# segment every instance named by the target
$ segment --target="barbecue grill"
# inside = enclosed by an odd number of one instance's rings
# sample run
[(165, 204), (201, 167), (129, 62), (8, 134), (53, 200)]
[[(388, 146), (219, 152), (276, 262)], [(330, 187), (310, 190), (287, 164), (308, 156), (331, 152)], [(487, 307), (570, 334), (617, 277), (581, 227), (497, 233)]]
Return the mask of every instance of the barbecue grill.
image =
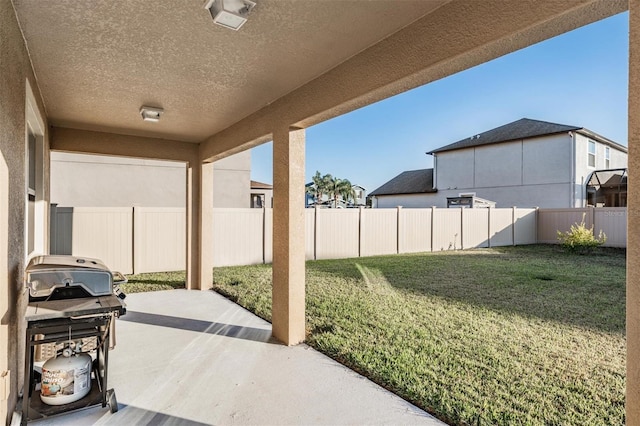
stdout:
[[(70, 256), (37, 256), (30, 261), (25, 271), (25, 280), (29, 293), (29, 302), (25, 317), (27, 324), (26, 331), (25, 376), (20, 423), (24, 425), (30, 420), (38, 419), (96, 405), (110, 406), (111, 412), (116, 412), (118, 408), (114, 390), (107, 387), (109, 349), (115, 347), (115, 318), (125, 314), (124, 295), (119, 288), (119, 283), (127, 281), (120, 273), (112, 272), (101, 260)], [(88, 359), (87, 353), (92, 357), (91, 371), (84, 379), (90, 380), (90, 391), (69, 397), (69, 389), (73, 392), (73, 385), (60, 389), (59, 398), (51, 391), (59, 388), (46, 383), (38, 369), (45, 370), (50, 378), (56, 373), (73, 377), (73, 370), (68, 375), (66, 371), (49, 371), (46, 366), (38, 366), (36, 361), (47, 361), (39, 358), (56, 357), (84, 357)], [(48, 347), (49, 351), (43, 351), (42, 347)], [(46, 395), (43, 388), (47, 384)]]

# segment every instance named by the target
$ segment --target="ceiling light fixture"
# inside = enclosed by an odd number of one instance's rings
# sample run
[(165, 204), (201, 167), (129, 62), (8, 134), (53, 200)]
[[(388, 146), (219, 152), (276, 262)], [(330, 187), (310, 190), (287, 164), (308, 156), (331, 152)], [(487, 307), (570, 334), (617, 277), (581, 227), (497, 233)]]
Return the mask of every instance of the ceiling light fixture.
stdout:
[(165, 111), (161, 108), (152, 107), (146, 106), (142, 106), (140, 109), (140, 113), (144, 121), (157, 122), (159, 121), (161, 116)]
[(247, 0), (208, 0), (205, 5), (205, 9), (208, 9), (215, 23), (229, 29), (237, 31), (244, 25), (250, 12), (256, 5), (253, 1)]

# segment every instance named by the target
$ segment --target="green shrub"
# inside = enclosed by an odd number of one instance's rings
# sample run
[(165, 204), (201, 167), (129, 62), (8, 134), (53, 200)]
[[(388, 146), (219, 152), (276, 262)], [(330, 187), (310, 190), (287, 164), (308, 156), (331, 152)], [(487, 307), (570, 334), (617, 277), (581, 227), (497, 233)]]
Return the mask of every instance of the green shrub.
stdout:
[(557, 231), (558, 240), (566, 250), (579, 253), (588, 253), (593, 251), (593, 249), (606, 242), (606, 236), (601, 229), (597, 238), (595, 237), (593, 231), (593, 224), (590, 229), (585, 226), (585, 214), (583, 214), (582, 219), (580, 223), (575, 223), (571, 226), (570, 230), (565, 232)]

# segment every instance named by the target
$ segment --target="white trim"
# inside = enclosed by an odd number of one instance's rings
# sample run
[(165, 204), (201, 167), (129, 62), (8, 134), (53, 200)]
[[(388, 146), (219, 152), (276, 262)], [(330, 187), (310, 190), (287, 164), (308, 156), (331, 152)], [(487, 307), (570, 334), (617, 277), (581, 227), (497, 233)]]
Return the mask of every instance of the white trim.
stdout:
[[(45, 185), (46, 181), (44, 172), (45, 152), (44, 140), (45, 134), (45, 127), (44, 120), (38, 108), (36, 98), (28, 79), (26, 79), (25, 90), (25, 192), (25, 200), (25, 251), (26, 259), (36, 254), (48, 254), (48, 205), (45, 199)], [(30, 133), (36, 137), (35, 158), (36, 176), (35, 193), (29, 187), (29, 137)], [(33, 207), (33, 251), (29, 247), (29, 195), (35, 196), (35, 201)]]

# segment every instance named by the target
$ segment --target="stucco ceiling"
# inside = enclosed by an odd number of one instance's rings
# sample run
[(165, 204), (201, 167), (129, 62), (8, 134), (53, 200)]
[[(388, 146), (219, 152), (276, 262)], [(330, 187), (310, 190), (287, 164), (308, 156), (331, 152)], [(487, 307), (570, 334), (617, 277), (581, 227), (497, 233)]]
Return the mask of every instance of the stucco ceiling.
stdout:
[[(50, 124), (61, 126), (199, 142), (255, 112), (448, 2), (441, 0), (259, 0), (248, 21), (240, 31), (234, 32), (214, 24), (202, 0), (161, 1), (125, 0), (80, 1), (75, 0), (12, 0), (28, 46)], [(142, 104), (163, 107), (165, 113), (160, 123), (143, 122), (138, 112)]]

